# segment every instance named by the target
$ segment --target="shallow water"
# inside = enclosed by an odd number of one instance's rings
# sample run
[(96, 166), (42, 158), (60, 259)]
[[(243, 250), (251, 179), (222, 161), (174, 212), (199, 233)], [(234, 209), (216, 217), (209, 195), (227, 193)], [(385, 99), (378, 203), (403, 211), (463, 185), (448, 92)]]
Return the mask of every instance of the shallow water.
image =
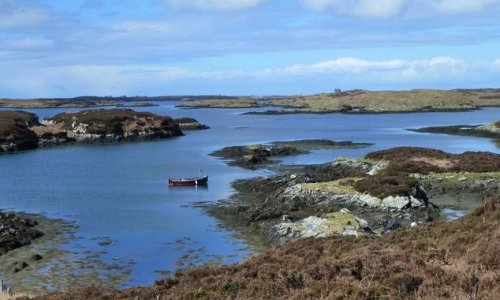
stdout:
[[(486, 151), (499, 152), (499, 145), (493, 140), (481, 138), (439, 135), (410, 132), (403, 129), (428, 126), (489, 123), (498, 119), (500, 107), (469, 112), (365, 115), (326, 114), (322, 115), (241, 115), (246, 109), (176, 109), (173, 102), (158, 102), (160, 106), (133, 109), (178, 117), (186, 116), (193, 117), (210, 126), (210, 130), (188, 132), (182, 137), (159, 141), (100, 146), (72, 146), (51, 148), (0, 156), (0, 208), (42, 214), (75, 222), (79, 227), (76, 233), (78, 238), (64, 247), (69, 251), (103, 250), (98, 242), (105, 238), (112, 241), (102, 258), (107, 262), (120, 261), (131, 261), (131, 276), (123, 286), (150, 284), (161, 275), (156, 271), (169, 271), (209, 262), (231, 263), (247, 257), (252, 251), (243, 240), (218, 225), (216, 220), (206, 215), (195, 203), (227, 198), (232, 192), (230, 184), (235, 179), (270, 174), (268, 170), (252, 171), (228, 166), (222, 161), (207, 154), (226, 146), (288, 140), (320, 138), (372, 143), (376, 145), (364, 149), (332, 150), (319, 150), (307, 155), (284, 158), (283, 164), (321, 163), (330, 161), (339, 156), (358, 157), (372, 151), (399, 146), (414, 146), (435, 148), (456, 153), (466, 151)], [(197, 175), (200, 168), (210, 176), (208, 188), (168, 187), (166, 181), (168, 177), (183, 177)], [(36, 109), (31, 111), (43, 118), (69, 109)]]

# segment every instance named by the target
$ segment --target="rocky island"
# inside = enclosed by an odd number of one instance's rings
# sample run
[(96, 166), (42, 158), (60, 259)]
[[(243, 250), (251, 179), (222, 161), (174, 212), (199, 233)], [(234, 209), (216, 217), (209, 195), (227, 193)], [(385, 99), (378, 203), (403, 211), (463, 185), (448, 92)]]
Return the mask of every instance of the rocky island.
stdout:
[(415, 129), (407, 129), (415, 132), (430, 133), (441, 134), (458, 135), (467, 136), (482, 137), (487, 138), (500, 139), (500, 121), (489, 124), (477, 125), (461, 125), (447, 126), (427, 127)]
[(354, 143), (350, 141), (335, 141), (316, 139), (314, 140), (280, 141), (267, 144), (259, 144), (243, 146), (230, 146), (214, 152), (210, 155), (229, 160), (229, 165), (235, 165), (250, 169), (255, 169), (269, 165), (276, 162), (269, 158), (275, 158), (308, 153), (312, 150), (319, 149), (356, 149), (370, 146), (373, 144), (365, 143)]
[(88, 110), (77, 112), (70, 112), (62, 113), (39, 122), (38, 118), (35, 114), (19, 111), (0, 111), (0, 153), (7, 153), (44, 147), (77, 143), (114, 143), (128, 141), (147, 140), (173, 137), (183, 135), (181, 128), (199, 129), (207, 127), (194, 120), (186, 118), (175, 120), (169, 117), (156, 115), (148, 112), (138, 112), (128, 109), (113, 109), (109, 110)]

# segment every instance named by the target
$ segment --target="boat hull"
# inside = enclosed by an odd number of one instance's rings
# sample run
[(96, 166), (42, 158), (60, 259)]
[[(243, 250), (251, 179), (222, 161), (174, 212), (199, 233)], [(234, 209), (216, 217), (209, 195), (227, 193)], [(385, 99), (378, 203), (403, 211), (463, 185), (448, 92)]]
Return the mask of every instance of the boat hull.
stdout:
[(208, 183), (208, 176), (204, 176), (202, 177), (193, 178), (179, 179), (169, 179), (168, 181), (168, 185), (171, 186), (188, 186), (207, 185)]

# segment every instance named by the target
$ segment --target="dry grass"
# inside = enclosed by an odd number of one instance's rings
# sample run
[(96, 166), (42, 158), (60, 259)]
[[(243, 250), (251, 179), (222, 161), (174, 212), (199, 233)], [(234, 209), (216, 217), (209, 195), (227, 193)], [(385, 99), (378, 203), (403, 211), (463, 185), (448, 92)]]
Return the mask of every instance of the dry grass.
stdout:
[(500, 155), (488, 152), (465, 152), (461, 154), (452, 154), (437, 150), (423, 148), (409, 147), (401, 147), (370, 153), (366, 157), (370, 159), (383, 160), (390, 161), (388, 168), (386, 169), (386, 173), (414, 173), (427, 174), (431, 172), (439, 173), (448, 172), (471, 172), (475, 173), (482, 172), (495, 172), (500, 170)]
[(412, 190), (412, 187), (418, 186), (418, 181), (407, 174), (399, 174), (389, 175), (385, 173), (380, 173), (373, 176), (366, 177), (354, 183), (354, 187), (358, 192), (367, 193), (378, 198), (382, 199), (389, 196), (409, 196)]
[(305, 183), (301, 184), (302, 188), (306, 190), (319, 190), (323, 192), (330, 192), (339, 195), (345, 194), (354, 195), (360, 193), (354, 189), (353, 184), (361, 178), (345, 178), (340, 180), (323, 182), (311, 183)]
[(6, 135), (6, 132), (10, 131), (14, 127), (19, 126), (30, 126), (38, 124), (38, 119), (36, 115), (29, 113), (21, 111), (0, 111), (0, 135)]
[(58, 292), (39, 297), (39, 299), (321, 299), (497, 299), (500, 294), (500, 195), (496, 195), (480, 208), (456, 222), (428, 224), (417, 228), (404, 228), (382, 237), (336, 237), (321, 239), (305, 239), (282, 246), (237, 264), (223, 267), (208, 267), (182, 272), (158, 282), (155, 286), (129, 289), (121, 291), (86, 288), (65, 292)]
[(392, 195), (397, 195), (406, 196), (419, 184), (417, 180), (409, 175), (416, 173), (423, 174), (453, 172), (469, 172), (473, 173), (496, 172), (500, 169), (500, 155), (488, 152), (467, 152), (460, 154), (452, 154), (437, 150), (424, 148), (406, 147), (400, 147), (369, 153), (366, 157), (367, 159), (389, 161), (388, 167), (376, 175), (367, 177), (359, 181), (354, 184), (355, 189), (360, 192), (365, 192), (377, 197), (382, 198)]

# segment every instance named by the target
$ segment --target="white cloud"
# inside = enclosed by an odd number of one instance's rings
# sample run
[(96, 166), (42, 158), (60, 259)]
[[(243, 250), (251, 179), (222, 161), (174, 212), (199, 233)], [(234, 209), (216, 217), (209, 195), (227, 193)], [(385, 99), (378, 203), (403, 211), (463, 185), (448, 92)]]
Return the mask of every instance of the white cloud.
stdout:
[[(373, 86), (402, 86), (406, 84), (412, 86), (428, 86), (437, 83), (458, 82), (458, 86), (470, 79), (470, 74), (491, 74), (487, 76), (497, 76), (500, 69), (500, 59), (483, 65), (469, 64), (457, 58), (444, 56), (418, 60), (404, 60), (400, 59), (384, 60), (369, 60), (351, 57), (345, 57), (309, 64), (298, 64), (276, 68), (250, 70), (228, 69), (213, 69), (178, 67), (167, 65), (78, 65), (44, 67), (22, 66), (10, 67), (0, 62), (0, 77), (7, 78), (0, 83), (0, 90), (9, 91), (14, 95), (23, 95), (32, 97), (62, 95), (67, 96), (75, 96), (79, 94), (115, 95), (128, 94), (140, 94), (144, 91), (165, 93), (165, 87), (177, 88), (181, 86), (191, 86), (193, 92), (200, 83), (212, 87), (211, 93), (226, 93), (225, 87), (255, 83), (256, 86), (261, 86), (262, 82), (273, 82), (280, 86), (285, 82), (296, 81), (306, 83), (310, 81), (327, 83), (335, 80), (357, 85), (358, 89)], [(218, 83), (220, 91), (212, 89)], [(490, 66), (496, 64), (499, 68), (494, 69)], [(307, 84), (301, 88), (305, 91)], [(27, 81), (32, 83), (26, 87)], [(41, 78), (38, 74), (44, 74)]]
[(43, 48), (47, 48), (53, 45), (54, 41), (49, 39), (39, 38), (22, 38), (24, 39), (0, 40), (0, 49), (5, 49), (30, 50), (34, 50)]
[(448, 74), (461, 74), (467, 72), (467, 64), (461, 60), (451, 57), (437, 57), (421, 60), (402, 60), (398, 59), (392, 60), (367, 60), (351, 57), (343, 57), (332, 60), (324, 61), (313, 64), (305, 65), (293, 65), (277, 69), (268, 69), (264, 71), (265, 74), (280, 75), (298, 75), (317, 74), (332, 73), (355, 74), (363, 74), (374, 73), (398, 77), (402, 76), (406, 78), (431, 74), (441, 75)]
[(245, 9), (255, 7), (268, 0), (189, 0), (165, 0), (170, 4), (180, 7), (188, 7), (207, 10), (234, 10)]
[(460, 14), (480, 11), (485, 9), (490, 6), (496, 5), (500, 3), (500, 0), (442, 0), (438, 1), (432, 2), (432, 6), (438, 11), (443, 13), (452, 14)]
[(400, 16), (407, 10), (415, 11), (417, 15), (425, 16), (430, 12), (436, 12), (442, 14), (464, 14), (482, 11), (490, 7), (497, 6), (500, 4), (500, 0), (300, 0), (303, 6), (311, 10), (318, 11), (332, 11), (337, 14), (359, 17), (376, 18), (382, 19)]
[(302, 4), (307, 8), (318, 11), (332, 10), (336, 13), (346, 15), (359, 17), (380, 18), (391, 18), (402, 14), (409, 0), (335, 0), (301, 0)]

